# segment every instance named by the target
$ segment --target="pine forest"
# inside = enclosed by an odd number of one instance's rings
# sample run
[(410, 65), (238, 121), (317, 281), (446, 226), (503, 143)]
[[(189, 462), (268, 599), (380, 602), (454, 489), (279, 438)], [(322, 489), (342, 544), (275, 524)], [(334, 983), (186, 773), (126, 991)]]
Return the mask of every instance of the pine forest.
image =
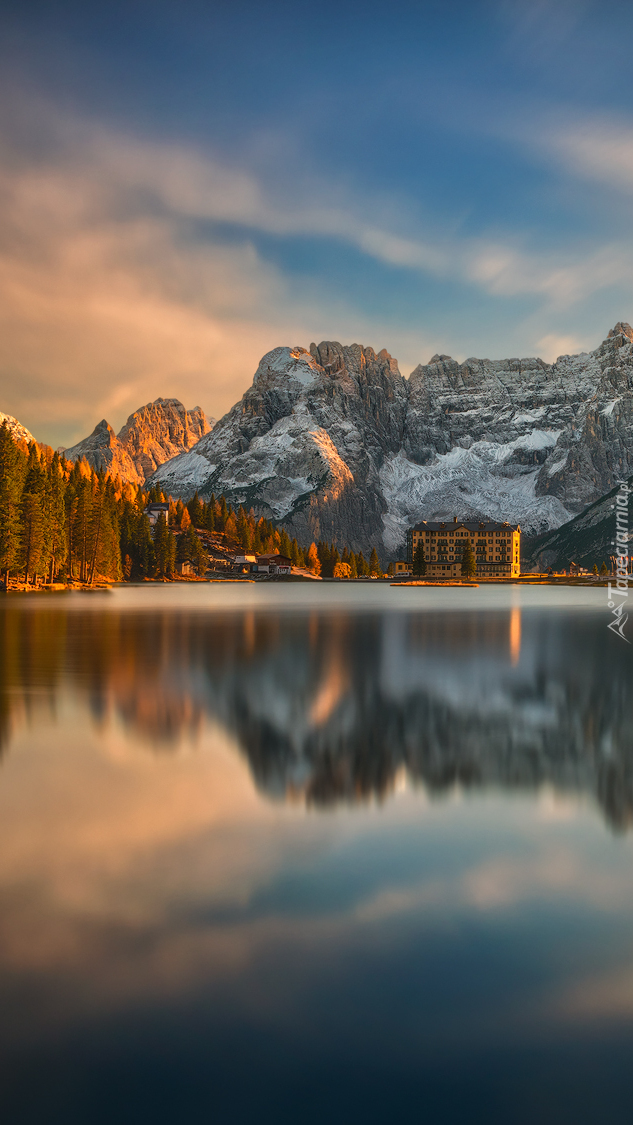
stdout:
[[(124, 580), (173, 579), (189, 563), (187, 571), (201, 577), (214, 562), (214, 555), (279, 553), (290, 558), (294, 567), (304, 568), (316, 576), (346, 578), (383, 575), (375, 550), (367, 562), (363, 555), (324, 541), (301, 547), (283, 528), (250, 511), (232, 508), (222, 496), (203, 501), (196, 495), (186, 503), (166, 497), (157, 489), (146, 490), (90, 468), (86, 461), (70, 462), (49, 447), (15, 439), (5, 424), (0, 429), (0, 580), (5, 588), (78, 584), (88, 586)], [(145, 510), (149, 503), (169, 504), (153, 529)]]

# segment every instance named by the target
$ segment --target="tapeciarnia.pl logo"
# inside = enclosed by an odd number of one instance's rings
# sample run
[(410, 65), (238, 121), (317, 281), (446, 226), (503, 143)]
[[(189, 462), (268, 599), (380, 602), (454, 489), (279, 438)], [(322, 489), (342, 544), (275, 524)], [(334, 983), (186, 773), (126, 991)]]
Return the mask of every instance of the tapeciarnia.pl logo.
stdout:
[[(631, 643), (623, 631), (628, 620), (628, 614), (625, 610), (629, 587), (628, 565), (629, 561), (628, 530), (628, 504), (629, 494), (631, 490), (627, 482), (622, 482), (620, 486), (614, 507), (616, 515), (616, 537), (614, 541), (615, 547), (615, 565), (616, 583), (614, 587), (608, 582), (608, 606), (612, 612), (612, 618), (607, 627), (627, 642)], [(622, 599), (617, 603), (616, 598)]]

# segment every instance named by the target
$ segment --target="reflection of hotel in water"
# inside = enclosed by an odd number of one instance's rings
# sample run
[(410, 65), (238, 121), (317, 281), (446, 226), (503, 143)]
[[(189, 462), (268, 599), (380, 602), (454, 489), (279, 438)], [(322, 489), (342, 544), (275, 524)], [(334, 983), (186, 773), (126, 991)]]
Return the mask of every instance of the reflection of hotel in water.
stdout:
[(407, 530), (407, 563), (411, 568), (417, 547), (423, 544), (427, 575), (438, 577), (461, 577), (461, 556), (466, 545), (470, 543), (476, 562), (478, 575), (482, 577), (518, 577), (520, 573), (520, 526), (492, 521), (459, 521), (455, 515), (452, 522), (438, 522), (424, 521)]
[(323, 612), (284, 614), (251, 610), (239, 613), (72, 614), (57, 608), (34, 614), (14, 602), (3, 611), (0, 658), (5, 675), (0, 718), (8, 745), (11, 728), (27, 721), (29, 709), (47, 707), (53, 719), (60, 694), (71, 692), (89, 707), (97, 724), (122, 723), (156, 750), (175, 751), (185, 738), (194, 738), (208, 720), (221, 725), (239, 745), (260, 788), (272, 796), (322, 804), (382, 797), (406, 776), (412, 784), (424, 783), (430, 793), (441, 793), (457, 785), (539, 789), (545, 783), (565, 791), (593, 793), (615, 825), (633, 822), (633, 717), (626, 703), (631, 670), (627, 654), (615, 663), (607, 656), (608, 631), (590, 616), (510, 610), (364, 614)]

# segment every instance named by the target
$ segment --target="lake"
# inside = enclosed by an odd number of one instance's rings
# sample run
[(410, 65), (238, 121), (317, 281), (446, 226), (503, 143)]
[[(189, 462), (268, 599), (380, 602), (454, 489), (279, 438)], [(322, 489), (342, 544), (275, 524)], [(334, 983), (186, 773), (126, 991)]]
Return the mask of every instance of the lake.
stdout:
[(200, 584), (119, 588), (106, 594), (6, 595), (0, 603), (0, 1116), (8, 1123), (181, 1123), (567, 1122), (629, 1122), (633, 1008), (633, 647), (609, 631), (605, 589), (560, 587), (398, 588), (371, 584)]

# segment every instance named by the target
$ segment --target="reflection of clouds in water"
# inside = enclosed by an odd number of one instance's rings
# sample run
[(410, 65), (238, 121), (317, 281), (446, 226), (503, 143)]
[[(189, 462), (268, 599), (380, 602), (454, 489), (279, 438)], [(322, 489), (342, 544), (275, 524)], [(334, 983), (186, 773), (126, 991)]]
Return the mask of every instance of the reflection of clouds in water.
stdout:
[[(20, 740), (5, 767), (0, 795), (0, 979), (52, 973), (64, 979), (64, 999), (37, 1019), (65, 1023), (93, 1011), (115, 1010), (146, 998), (195, 995), (201, 987), (231, 994), (244, 1011), (296, 1009), (304, 991), (344, 969), (362, 941), (391, 957), (402, 947), (401, 923), (441, 930), (472, 914), (493, 916), (540, 902), (586, 904), (617, 916), (633, 897), (633, 872), (625, 856), (592, 855), (578, 821), (570, 838), (568, 822), (553, 823), (546, 834), (534, 803), (516, 800), (509, 811), (494, 797), (477, 802), (431, 804), (411, 790), (381, 810), (361, 809), (344, 819), (306, 815), (291, 806), (278, 806), (259, 797), (239, 756), (221, 731), (206, 732), (194, 753), (154, 757), (120, 750), (116, 730), (87, 737), (74, 710), (60, 713), (59, 748), (52, 747), (42, 727)], [(28, 1008), (11, 1023), (12, 1038), (32, 1033), (32, 1012)], [(512, 1023), (514, 1012), (507, 1009), (498, 1019)]]

